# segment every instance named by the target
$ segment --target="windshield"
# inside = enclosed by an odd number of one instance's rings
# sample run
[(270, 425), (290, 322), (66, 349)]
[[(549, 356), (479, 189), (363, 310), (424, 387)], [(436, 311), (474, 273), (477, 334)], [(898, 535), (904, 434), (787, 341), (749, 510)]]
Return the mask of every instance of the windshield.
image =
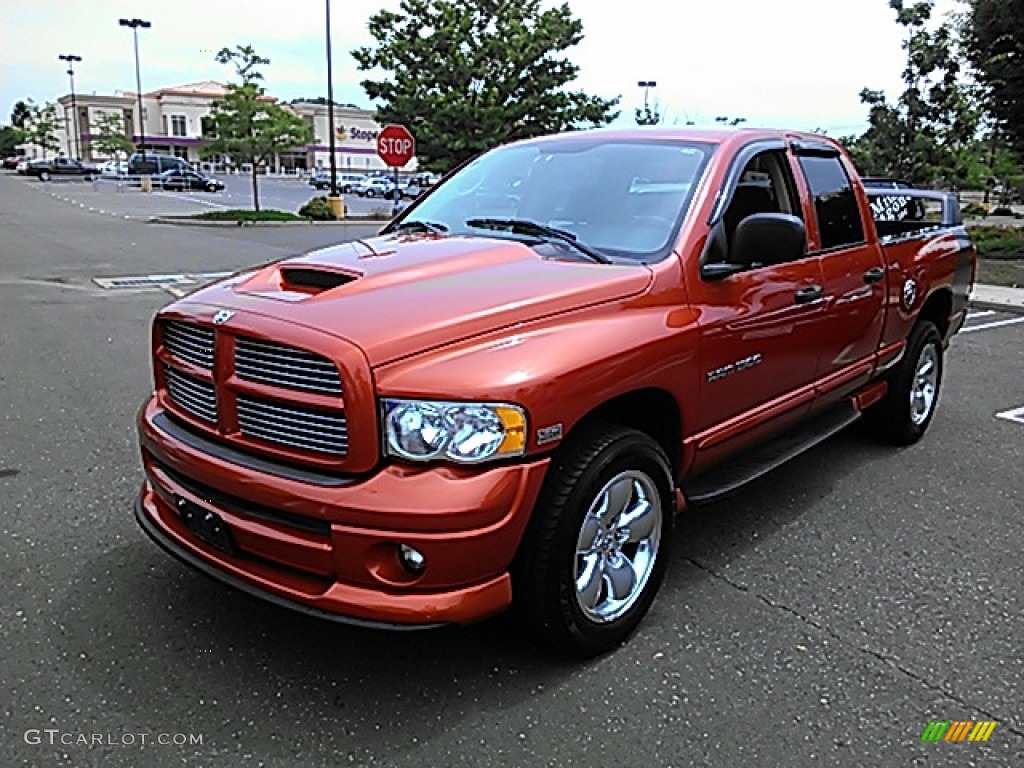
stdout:
[(650, 261), (666, 256), (713, 149), (712, 145), (673, 141), (582, 141), (569, 138), (500, 147), (479, 157), (447, 179), (402, 220), (428, 222), (452, 235), (509, 236), (473, 224), (494, 219), (525, 221), (568, 232), (580, 242), (611, 257)]

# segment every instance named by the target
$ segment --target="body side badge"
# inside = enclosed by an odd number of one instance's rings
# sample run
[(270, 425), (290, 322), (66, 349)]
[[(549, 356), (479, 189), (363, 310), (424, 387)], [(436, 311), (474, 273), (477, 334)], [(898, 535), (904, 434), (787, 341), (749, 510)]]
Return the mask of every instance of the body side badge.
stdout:
[(916, 299), (917, 293), (917, 283), (913, 278), (909, 278), (904, 281), (902, 292), (902, 300), (904, 309), (909, 310), (913, 305)]
[(563, 427), (561, 423), (537, 429), (537, 444), (541, 445), (561, 439), (563, 435)]

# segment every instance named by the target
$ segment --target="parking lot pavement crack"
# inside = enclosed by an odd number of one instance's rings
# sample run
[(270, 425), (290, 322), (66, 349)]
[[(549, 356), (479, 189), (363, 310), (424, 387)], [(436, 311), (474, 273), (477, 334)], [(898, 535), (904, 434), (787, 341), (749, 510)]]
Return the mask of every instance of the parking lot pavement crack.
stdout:
[(1012, 725), (1010, 721), (970, 702), (939, 684), (935, 683), (906, 667), (895, 657), (850, 640), (825, 625), (793, 608), (728, 577), (720, 572), (688, 556), (685, 560), (700, 570), (738, 591), (747, 594), (772, 608), (789, 614), (847, 647), (870, 656), (932, 691), (941, 695), (965, 708), (982, 714), (985, 718), (999, 722), (1002, 727), (1020, 738), (1024, 738), (1024, 731)]

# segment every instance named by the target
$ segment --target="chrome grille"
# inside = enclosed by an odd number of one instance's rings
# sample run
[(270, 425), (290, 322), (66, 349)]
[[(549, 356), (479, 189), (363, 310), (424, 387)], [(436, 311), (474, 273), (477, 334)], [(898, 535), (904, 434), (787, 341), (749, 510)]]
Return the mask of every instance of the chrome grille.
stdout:
[(336, 367), (330, 360), (310, 352), (281, 344), (240, 337), (236, 340), (235, 365), (236, 373), (240, 378), (287, 388), (338, 395), (342, 392), (340, 376)]
[(239, 428), (243, 435), (295, 448), (338, 456), (345, 456), (347, 452), (347, 426), (344, 414), (326, 412), (289, 404), (274, 403), (246, 396), (239, 396), (237, 402)]
[(212, 369), (214, 358), (214, 330), (178, 321), (165, 321), (162, 328), (164, 346), (171, 354), (179, 359), (207, 369)]
[(168, 393), (172, 402), (186, 412), (208, 422), (216, 424), (217, 420), (216, 394), (212, 384), (191, 377), (165, 364), (164, 371)]

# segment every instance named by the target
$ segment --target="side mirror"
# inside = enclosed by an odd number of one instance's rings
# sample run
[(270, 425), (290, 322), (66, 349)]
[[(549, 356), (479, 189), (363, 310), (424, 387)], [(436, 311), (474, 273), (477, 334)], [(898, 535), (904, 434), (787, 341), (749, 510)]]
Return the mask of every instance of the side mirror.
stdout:
[(725, 226), (721, 219), (712, 227), (700, 259), (700, 273), (702, 278), (707, 281), (715, 281), (723, 279), (746, 269), (747, 265), (731, 263), (728, 259), (729, 251)]
[(745, 269), (756, 264), (764, 265), (785, 263), (803, 258), (806, 250), (806, 229), (802, 220), (792, 215), (779, 213), (757, 213), (744, 218), (736, 228), (729, 254), (729, 262), (743, 265)]

